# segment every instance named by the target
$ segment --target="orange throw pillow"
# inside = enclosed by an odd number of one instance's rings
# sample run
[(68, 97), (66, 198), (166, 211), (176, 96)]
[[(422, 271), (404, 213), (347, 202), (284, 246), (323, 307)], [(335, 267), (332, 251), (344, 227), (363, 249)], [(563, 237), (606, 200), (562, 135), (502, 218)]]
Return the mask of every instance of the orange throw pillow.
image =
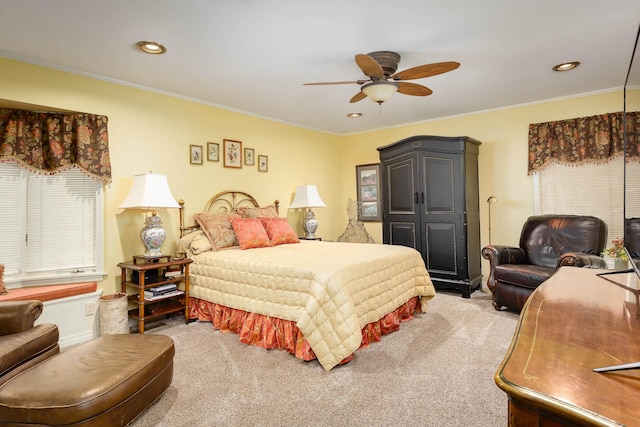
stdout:
[(245, 249), (267, 247), (273, 246), (259, 218), (229, 218), (230, 222), (238, 240), (241, 249)]
[(297, 243), (301, 242), (288, 222), (286, 218), (282, 217), (261, 217), (260, 219), (272, 244), (275, 245)]

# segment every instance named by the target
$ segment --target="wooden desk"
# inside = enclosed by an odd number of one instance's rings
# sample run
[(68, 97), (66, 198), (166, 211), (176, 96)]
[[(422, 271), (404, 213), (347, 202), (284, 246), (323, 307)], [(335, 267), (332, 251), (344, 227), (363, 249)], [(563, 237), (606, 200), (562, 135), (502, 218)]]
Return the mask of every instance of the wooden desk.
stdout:
[(603, 373), (593, 373), (592, 368), (640, 361), (640, 313), (638, 309), (639, 282), (634, 273), (598, 277), (594, 274), (603, 271), (584, 268), (562, 267), (552, 278), (541, 285), (530, 297), (522, 312), (510, 347), (494, 378), (496, 383), (509, 396), (509, 426), (561, 426), (565, 425), (640, 426), (640, 369)]

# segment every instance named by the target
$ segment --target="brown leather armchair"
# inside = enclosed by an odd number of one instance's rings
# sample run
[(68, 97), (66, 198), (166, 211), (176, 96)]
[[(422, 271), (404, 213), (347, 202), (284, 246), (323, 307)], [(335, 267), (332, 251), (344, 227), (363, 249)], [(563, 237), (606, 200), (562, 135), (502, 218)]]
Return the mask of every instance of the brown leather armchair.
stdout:
[(600, 254), (604, 249), (607, 237), (607, 227), (604, 221), (592, 216), (564, 215), (543, 215), (529, 217), (523, 226), (518, 247), (490, 245), (483, 248), (481, 256), (490, 261), (490, 272), (487, 284), (493, 295), (493, 304), (496, 310), (504, 308), (519, 312), (530, 295), (540, 284), (553, 275), (560, 266), (568, 266), (598, 268), (606, 268), (606, 263)]
[(42, 314), (43, 306), (42, 301), (32, 300), (16, 301), (0, 302), (0, 385), (29, 368), (60, 352), (58, 341), (60, 336), (57, 326), (53, 324), (41, 324), (35, 327), (33, 322)]
[(625, 231), (624, 242), (625, 246), (629, 251), (633, 262), (640, 266), (640, 218), (626, 218), (625, 221)]

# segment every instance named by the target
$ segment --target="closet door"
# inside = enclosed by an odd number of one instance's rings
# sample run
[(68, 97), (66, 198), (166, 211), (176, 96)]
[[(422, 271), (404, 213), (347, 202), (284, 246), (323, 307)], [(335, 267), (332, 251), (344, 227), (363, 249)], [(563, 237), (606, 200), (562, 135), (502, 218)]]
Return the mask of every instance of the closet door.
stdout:
[(417, 178), (417, 156), (414, 152), (393, 158), (383, 163), (383, 236), (383, 242), (411, 247), (422, 252), (422, 233), (420, 229), (420, 215), (419, 192)]
[(425, 263), (429, 271), (433, 276), (455, 280), (466, 277), (464, 214), (464, 191), (461, 171), (462, 163), (462, 158), (461, 154), (432, 152), (423, 154), (421, 158), (421, 183), (420, 187), (424, 189), (424, 202), (421, 206), (425, 246)]

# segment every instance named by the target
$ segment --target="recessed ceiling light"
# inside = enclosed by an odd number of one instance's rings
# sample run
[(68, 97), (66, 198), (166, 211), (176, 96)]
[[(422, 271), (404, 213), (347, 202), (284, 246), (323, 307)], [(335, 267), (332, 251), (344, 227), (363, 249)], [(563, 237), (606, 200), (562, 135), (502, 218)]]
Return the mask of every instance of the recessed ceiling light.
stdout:
[(154, 54), (162, 54), (168, 51), (167, 50), (166, 47), (156, 42), (146, 41), (141, 41), (137, 43), (138, 48), (147, 53)]
[(559, 72), (563, 71), (567, 71), (575, 68), (580, 65), (580, 61), (570, 61), (572, 62), (567, 62), (559, 64), (553, 67), (553, 70)]
[(347, 114), (347, 117), (352, 118), (358, 118), (362, 116), (364, 114), (356, 112), (352, 112)]

